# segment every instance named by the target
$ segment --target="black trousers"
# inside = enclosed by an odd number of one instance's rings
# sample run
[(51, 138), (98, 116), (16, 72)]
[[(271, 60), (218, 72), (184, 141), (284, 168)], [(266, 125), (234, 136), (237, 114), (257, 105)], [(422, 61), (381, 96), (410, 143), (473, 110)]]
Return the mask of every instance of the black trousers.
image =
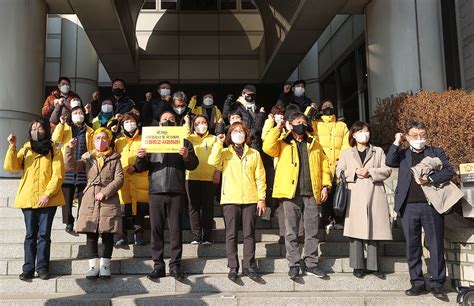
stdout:
[(423, 276), (422, 265), (422, 243), (421, 236), (423, 227), (430, 254), (430, 257), (428, 265), (431, 276), (430, 282), (432, 287), (442, 287), (446, 279), (444, 252), (444, 216), (438, 213), (432, 206), (427, 203), (407, 203), (402, 214), (402, 221), (404, 234), (406, 242), (406, 249), (407, 261), (409, 268), (410, 279), (412, 286), (418, 286), (425, 285), (425, 280)]
[(238, 205), (232, 204), (222, 204), (226, 231), (226, 252), (228, 260), (228, 267), (231, 268), (239, 269), (238, 250), (238, 235), (239, 227), (242, 221), (243, 243), (243, 268), (256, 268), (255, 251), (256, 247), (255, 238), (256, 210), (256, 204), (242, 204)]
[(74, 217), (72, 213), (72, 211), (74, 196), (76, 188), (77, 188), (79, 205), (79, 207), (82, 201), (83, 191), (85, 189), (85, 185), (77, 185), (63, 184), (62, 189), (64, 196), (65, 201), (65, 205), (63, 206), (62, 207), (62, 216), (63, 224), (74, 224)]
[(135, 216), (133, 215), (132, 210), (132, 204), (125, 204), (121, 205), (122, 217), (123, 222), (122, 223), (122, 235), (126, 235), (127, 231), (132, 229), (136, 232), (143, 231), (145, 224), (145, 216), (149, 214), (149, 207), (148, 203), (144, 203), (138, 202), (137, 205), (137, 212)]
[(181, 226), (182, 218), (183, 205), (185, 198), (185, 194), (171, 193), (166, 194), (159, 194), (149, 195), (149, 203), (151, 230), (151, 248), (152, 258), (154, 262), (154, 269), (163, 270), (165, 269), (164, 256), (164, 232), (166, 219), (168, 221), (168, 225), (170, 238), (170, 248), (171, 258), (169, 263), (170, 269), (177, 267), (178, 269), (181, 265), (182, 249), (182, 230)]
[(334, 219), (337, 225), (338, 224), (342, 225), (344, 224), (345, 216), (336, 216), (333, 206), (333, 201), (337, 184), (337, 182), (335, 178), (334, 178), (330, 192), (328, 198), (321, 206), (321, 220), (322, 226), (324, 226), (329, 225), (332, 219)]
[(216, 191), (217, 185), (210, 181), (186, 180), (186, 188), (188, 199), (188, 203), (190, 223), (193, 234), (201, 236), (202, 235), (204, 240), (210, 241), (211, 237), (214, 213), (213, 210), (214, 199)]
[(103, 251), (102, 256), (104, 258), (112, 258), (113, 246), (114, 242), (113, 241), (113, 233), (101, 233), (103, 234), (95, 233), (87, 233), (86, 248), (87, 255), (88, 259), (99, 258), (98, 249), (98, 244), (99, 234), (102, 238)]

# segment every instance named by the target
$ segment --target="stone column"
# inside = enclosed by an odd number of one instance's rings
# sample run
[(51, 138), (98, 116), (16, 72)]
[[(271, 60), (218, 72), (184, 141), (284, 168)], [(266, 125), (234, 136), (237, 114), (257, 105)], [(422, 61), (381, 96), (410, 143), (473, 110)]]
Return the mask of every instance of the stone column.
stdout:
[[(0, 0), (0, 39), (2, 43), (0, 49), (0, 161), (3, 163), (8, 145), (6, 138), (10, 132), (14, 132), (18, 139), (18, 149), (22, 146), (27, 139), (27, 130), (29, 122), (39, 117), (43, 101), (44, 81), (44, 70), (46, 31), (47, 8), (44, 0)], [(3, 171), (3, 165), (0, 169), (0, 177), (19, 177)]]
[(85, 103), (90, 101), (92, 92), (98, 88), (98, 56), (80, 22), (76, 15), (61, 15), (62, 19), (61, 48), (61, 65), (60, 74), (70, 78), (72, 83), (72, 90), (78, 94)]
[(369, 80), (370, 113), (373, 113), (377, 98), (385, 98), (391, 95), (411, 90), (415, 92), (421, 89), (437, 91), (442, 91), (446, 89), (444, 64), (442, 27), (439, 1), (425, 0), (373, 0), (365, 7), (366, 27), (367, 61)]

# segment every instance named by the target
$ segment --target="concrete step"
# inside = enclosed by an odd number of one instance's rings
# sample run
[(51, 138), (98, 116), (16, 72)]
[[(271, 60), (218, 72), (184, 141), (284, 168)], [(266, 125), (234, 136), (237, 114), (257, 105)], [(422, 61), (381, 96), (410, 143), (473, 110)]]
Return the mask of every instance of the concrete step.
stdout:
[[(227, 258), (221, 258), (205, 257), (197, 258), (183, 258), (181, 267), (184, 273), (193, 274), (223, 274), (228, 272), (227, 263)], [(153, 261), (149, 258), (114, 258), (112, 261), (111, 270), (113, 274), (122, 274), (139, 275), (149, 273), (153, 268)], [(53, 259), (50, 264), (50, 273), (54, 275), (68, 275), (75, 274), (79, 275), (85, 272), (88, 268), (88, 259), (68, 259)], [(288, 273), (288, 261), (282, 257), (257, 257), (257, 265), (261, 273)], [(333, 273), (352, 272), (353, 270), (349, 265), (349, 258), (325, 257), (319, 257), (319, 266), (325, 271)], [(386, 273), (400, 273), (409, 271), (404, 257), (379, 257), (379, 270)], [(4, 259), (0, 261), (0, 275), (17, 275), (22, 272), (23, 259)], [(167, 265), (169, 260), (165, 259)]]
[[(192, 245), (187, 243), (183, 245), (183, 257), (226, 257), (225, 243), (215, 243), (211, 245)], [(51, 248), (51, 258), (85, 258), (85, 242), (65, 243), (57, 243), (53, 241)], [(150, 245), (139, 246), (137, 245), (129, 245), (114, 248), (113, 257), (120, 258), (146, 258), (150, 257), (151, 251)], [(349, 244), (346, 242), (319, 242), (319, 255), (333, 257), (349, 257)], [(256, 257), (275, 256), (273, 257), (285, 256), (286, 253), (285, 246), (274, 242), (256, 242)], [(402, 242), (387, 242), (379, 246), (379, 256), (405, 256), (405, 244)], [(23, 244), (19, 243), (13, 243), (11, 244), (3, 244), (0, 248), (0, 259), (23, 258)], [(169, 256), (169, 244), (165, 244), (165, 256)], [(243, 245), (239, 243), (238, 248), (239, 254), (242, 254)], [(304, 249), (300, 246), (302, 252)]]
[(270, 291), (285, 292), (364, 291), (401, 291), (406, 289), (410, 286), (408, 273), (401, 273), (388, 274), (384, 281), (372, 275), (367, 276), (363, 279), (357, 279), (350, 273), (338, 273), (330, 274), (328, 279), (322, 279), (312, 276), (305, 276), (295, 281), (290, 280), (285, 273), (276, 273), (262, 275), (262, 281), (256, 282), (246, 277), (240, 277), (236, 283), (229, 280), (226, 274), (207, 274), (189, 275), (181, 282), (169, 277), (162, 278), (158, 280), (149, 280), (146, 276), (130, 275), (113, 276), (108, 280), (88, 280), (82, 275), (75, 275), (61, 276), (45, 281), (36, 278), (30, 282), (20, 281), (17, 276), (0, 276), (0, 293), (44, 293), (112, 293), (129, 294), (175, 292), (185, 293), (194, 292), (208, 293), (219, 292), (266, 292)]
[(202, 306), (207, 305), (211, 306), (264, 305), (272, 306), (277, 305), (327, 305), (344, 306), (348, 305), (361, 306), (381, 305), (392, 306), (444, 305), (449, 306), (457, 305), (456, 300), (456, 293), (452, 292), (448, 294), (448, 303), (435, 298), (430, 294), (416, 297), (407, 297), (403, 291), (394, 291), (390, 292), (374, 291), (314, 292), (287, 292), (271, 291), (269, 292), (234, 292), (212, 293), (185, 293), (187, 294), (169, 292), (134, 294), (127, 294), (119, 293), (115, 294), (107, 293), (78, 294), (56, 293), (38, 293), (28, 296), (16, 293), (3, 294), (0, 298), (0, 303), (4, 306), (31, 305), (65, 305), (86, 306), (93, 305), (98, 306), (147, 305), (197, 305)]

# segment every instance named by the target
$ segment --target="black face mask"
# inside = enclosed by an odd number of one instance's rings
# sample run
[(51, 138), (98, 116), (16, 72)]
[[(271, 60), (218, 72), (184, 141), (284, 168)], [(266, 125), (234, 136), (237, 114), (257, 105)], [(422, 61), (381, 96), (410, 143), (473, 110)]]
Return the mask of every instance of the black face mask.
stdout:
[(33, 151), (37, 153), (45, 156), (46, 155), (49, 153), (52, 147), (52, 143), (50, 139), (48, 138), (44, 138), (44, 139), (36, 141), (31, 139), (30, 142), (31, 147)]
[(255, 98), (253, 95), (247, 95), (246, 97), (245, 95), (245, 100), (248, 102), (253, 102)]
[(292, 131), (299, 135), (303, 135), (307, 130), (307, 126), (303, 124), (298, 124), (300, 125), (293, 125), (292, 127)]
[(113, 95), (119, 97), (123, 95), (125, 91), (123, 90), (125, 89), (120, 88), (116, 88), (112, 90)]
[(323, 111), (323, 115), (329, 116), (334, 115), (335, 111), (334, 113), (334, 108), (325, 108)]
[(176, 124), (177, 123), (168, 120), (159, 124), (162, 126), (175, 126)]

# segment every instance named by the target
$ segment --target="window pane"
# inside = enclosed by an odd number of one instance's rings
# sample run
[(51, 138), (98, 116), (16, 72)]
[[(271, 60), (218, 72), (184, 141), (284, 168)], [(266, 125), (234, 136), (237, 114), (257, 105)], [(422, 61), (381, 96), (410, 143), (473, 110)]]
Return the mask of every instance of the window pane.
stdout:
[(337, 93), (336, 82), (335, 73), (333, 72), (321, 82), (322, 95), (322, 99), (321, 102), (327, 100), (331, 101), (334, 105), (336, 108), (337, 98)]
[(144, 5), (143, 3), (142, 9), (147, 10), (156, 10), (156, 0), (145, 0)]
[(255, 10), (257, 9), (252, 0), (241, 0), (241, 9), (244, 10)]
[(235, 0), (221, 0), (221, 10), (236, 10), (237, 8), (237, 1)]
[(212, 10), (216, 11), (217, 9), (217, 0), (181, 0), (180, 3), (180, 10), (185, 11), (212, 11)]
[(342, 64), (339, 71), (341, 87), (342, 101), (352, 96), (357, 90), (357, 78), (356, 69), (355, 56), (351, 55), (346, 62)]
[(355, 122), (359, 120), (360, 120), (359, 111), (358, 95), (354, 95), (350, 100), (346, 101), (343, 105), (343, 113), (344, 121), (347, 125), (349, 127)]
[(177, 0), (161, 0), (161, 10), (176, 10), (177, 8)]

